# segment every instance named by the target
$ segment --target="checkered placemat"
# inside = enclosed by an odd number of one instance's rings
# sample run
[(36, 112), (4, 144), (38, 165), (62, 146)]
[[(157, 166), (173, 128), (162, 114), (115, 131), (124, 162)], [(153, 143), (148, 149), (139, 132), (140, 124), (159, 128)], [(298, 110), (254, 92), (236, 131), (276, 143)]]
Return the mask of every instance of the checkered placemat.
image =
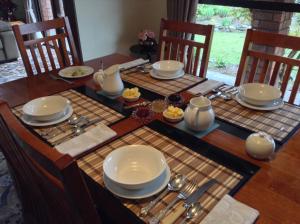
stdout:
[[(171, 170), (171, 174), (178, 173), (185, 174), (190, 180), (195, 179), (199, 180), (199, 185), (201, 185), (209, 179), (214, 178), (219, 182), (212, 187), (201, 197), (200, 201), (203, 207), (203, 213), (196, 219), (189, 223), (199, 223), (221, 198), (237, 185), (243, 177), (239, 174), (203, 156), (167, 137), (155, 131), (148, 127), (142, 127), (118, 139), (78, 160), (79, 166), (94, 180), (103, 186), (104, 186), (103, 179), (102, 165), (105, 158), (110, 152), (117, 148), (125, 145), (136, 144), (150, 145), (160, 150), (164, 155)], [(123, 204), (137, 215), (139, 214), (141, 208), (155, 198), (151, 197), (150, 198), (141, 200), (127, 200), (121, 199)], [(146, 221), (155, 214), (168, 205), (178, 194), (172, 192), (163, 198), (150, 212), (144, 221)], [(200, 144), (198, 148), (202, 148)]]
[[(117, 121), (124, 117), (124, 116), (104, 105), (78, 92), (74, 90), (69, 90), (56, 94), (62, 96), (70, 100), (73, 110), (73, 114), (76, 114), (78, 116), (84, 116), (91, 121), (99, 118), (102, 120), (85, 129), (87, 130), (95, 126), (100, 122), (106, 125), (112, 124), (112, 123)], [(65, 141), (69, 140), (72, 136), (72, 129), (70, 125), (69, 126), (66, 120), (64, 122), (51, 126), (40, 128), (33, 128), (34, 132), (35, 132), (40, 136), (51, 144), (54, 145), (62, 142), (61, 140)], [(13, 111), (17, 117), (22, 117), (22, 109), (23, 105), (14, 108)]]
[(226, 101), (220, 98), (216, 98), (212, 100), (212, 105), (214, 110), (217, 117), (228, 122), (250, 130), (254, 132), (262, 131), (268, 133), (275, 139), (281, 142), (291, 133), (293, 132), (300, 122), (300, 108), (297, 106), (285, 103), (283, 107), (279, 109), (272, 111), (258, 111), (249, 109), (239, 104), (234, 100)]
[(203, 81), (205, 79), (196, 76), (185, 74), (183, 77), (172, 80), (159, 80), (151, 77), (149, 73), (145, 74), (140, 73), (132, 72), (129, 70), (122, 72), (122, 78), (123, 80), (139, 87), (141, 87), (148, 90), (152, 92), (154, 92), (163, 96), (167, 96), (175, 93), (180, 92), (197, 84)]

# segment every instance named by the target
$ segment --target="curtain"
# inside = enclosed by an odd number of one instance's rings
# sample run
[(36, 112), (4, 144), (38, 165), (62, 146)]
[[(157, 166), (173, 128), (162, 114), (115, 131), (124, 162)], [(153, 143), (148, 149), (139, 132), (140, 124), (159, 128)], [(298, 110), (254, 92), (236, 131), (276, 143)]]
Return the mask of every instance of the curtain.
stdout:
[(198, 2), (200, 0), (167, 0), (167, 16), (169, 20), (173, 20), (186, 22), (190, 22), (194, 23), (196, 20), (196, 14)]

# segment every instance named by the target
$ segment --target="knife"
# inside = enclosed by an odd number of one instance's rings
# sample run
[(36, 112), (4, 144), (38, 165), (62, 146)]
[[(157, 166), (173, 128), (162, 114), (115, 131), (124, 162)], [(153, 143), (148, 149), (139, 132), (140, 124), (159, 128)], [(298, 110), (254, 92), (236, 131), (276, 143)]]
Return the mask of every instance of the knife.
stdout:
[(175, 211), (168, 214), (161, 222), (161, 224), (171, 224), (175, 222), (186, 210), (191, 204), (197, 202), (205, 192), (217, 182), (215, 179), (211, 179), (204, 184), (202, 185), (187, 198), (184, 203), (182, 203), (178, 206), (177, 207)]

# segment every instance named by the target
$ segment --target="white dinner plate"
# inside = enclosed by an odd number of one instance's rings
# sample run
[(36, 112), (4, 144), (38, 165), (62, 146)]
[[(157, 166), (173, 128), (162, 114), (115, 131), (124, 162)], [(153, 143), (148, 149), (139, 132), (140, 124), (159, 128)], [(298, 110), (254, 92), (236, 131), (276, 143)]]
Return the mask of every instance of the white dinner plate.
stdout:
[(26, 124), (32, 126), (39, 127), (48, 126), (52, 125), (57, 124), (66, 120), (71, 117), (71, 116), (73, 113), (73, 109), (71, 105), (69, 105), (66, 110), (66, 111), (63, 116), (57, 119), (52, 120), (45, 122), (35, 120), (24, 114), (22, 115), (21, 120)]
[(150, 185), (145, 188), (137, 190), (131, 190), (123, 188), (113, 183), (107, 178), (105, 174), (103, 174), (104, 183), (107, 189), (112, 193), (120, 197), (128, 199), (141, 199), (149, 197), (154, 195), (158, 193), (164, 189), (167, 185), (170, 179), (171, 175), (170, 168), (167, 166), (165, 171), (164, 172), (154, 183)]
[[(59, 71), (59, 76), (66, 78), (79, 78), (84, 77), (90, 75), (94, 73), (94, 69), (92, 67), (88, 66), (69, 66), (71, 67), (67, 67)], [(73, 73), (77, 71), (80, 74)]]
[(185, 75), (185, 73), (183, 69), (182, 71), (171, 76), (163, 76), (159, 75), (152, 70), (150, 70), (150, 76), (157, 79), (167, 80), (176, 79), (181, 77)]
[(263, 106), (257, 106), (249, 104), (241, 99), (238, 93), (235, 97), (235, 100), (240, 104), (243, 106), (244, 106), (251, 109), (265, 111), (270, 111), (275, 110), (280, 108), (284, 105), (284, 101), (281, 99), (275, 102), (274, 103), (274, 104)]

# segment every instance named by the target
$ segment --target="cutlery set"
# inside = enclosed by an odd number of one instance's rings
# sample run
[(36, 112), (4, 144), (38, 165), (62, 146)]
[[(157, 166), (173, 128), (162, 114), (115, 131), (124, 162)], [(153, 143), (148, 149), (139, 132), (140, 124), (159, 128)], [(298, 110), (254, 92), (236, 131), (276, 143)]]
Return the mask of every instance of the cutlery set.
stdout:
[[(180, 174), (177, 174), (169, 181), (168, 186), (160, 195), (153, 200), (146, 206), (142, 208), (140, 212), (140, 216), (147, 216), (149, 211), (164, 197), (170, 192), (178, 192), (177, 196), (168, 204), (166, 208), (162, 209), (159, 213), (149, 219), (149, 224), (159, 224), (157, 223), (169, 224), (174, 223), (186, 210), (185, 219), (180, 223), (185, 223), (189, 220), (199, 215), (202, 208), (198, 201), (205, 192), (217, 182), (215, 179), (211, 179), (199, 187), (198, 186), (198, 181), (188, 181), (186, 177)], [(175, 213), (173, 212), (168, 213), (180, 200), (184, 200), (183, 206), (176, 207)]]
[[(91, 120), (84, 116), (81, 116), (73, 115), (63, 127), (67, 127), (67, 129), (71, 128), (72, 130), (73, 131), (69, 134), (58, 140), (53, 143), (53, 145), (57, 145), (63, 142), (68, 138), (77, 136), (83, 133), (84, 133), (85, 129), (101, 121), (101, 118), (96, 118), (92, 120)], [(42, 136), (45, 137), (54, 137), (57, 135), (55, 134), (53, 129), (51, 129), (46, 133), (42, 133)]]
[(216, 98), (219, 97), (220, 97), (227, 101), (228, 100), (232, 100), (234, 95), (236, 95), (238, 92), (237, 88), (233, 86), (222, 86), (216, 89), (213, 89), (212, 92), (216, 94), (214, 94), (212, 95), (207, 98), (211, 100)]

